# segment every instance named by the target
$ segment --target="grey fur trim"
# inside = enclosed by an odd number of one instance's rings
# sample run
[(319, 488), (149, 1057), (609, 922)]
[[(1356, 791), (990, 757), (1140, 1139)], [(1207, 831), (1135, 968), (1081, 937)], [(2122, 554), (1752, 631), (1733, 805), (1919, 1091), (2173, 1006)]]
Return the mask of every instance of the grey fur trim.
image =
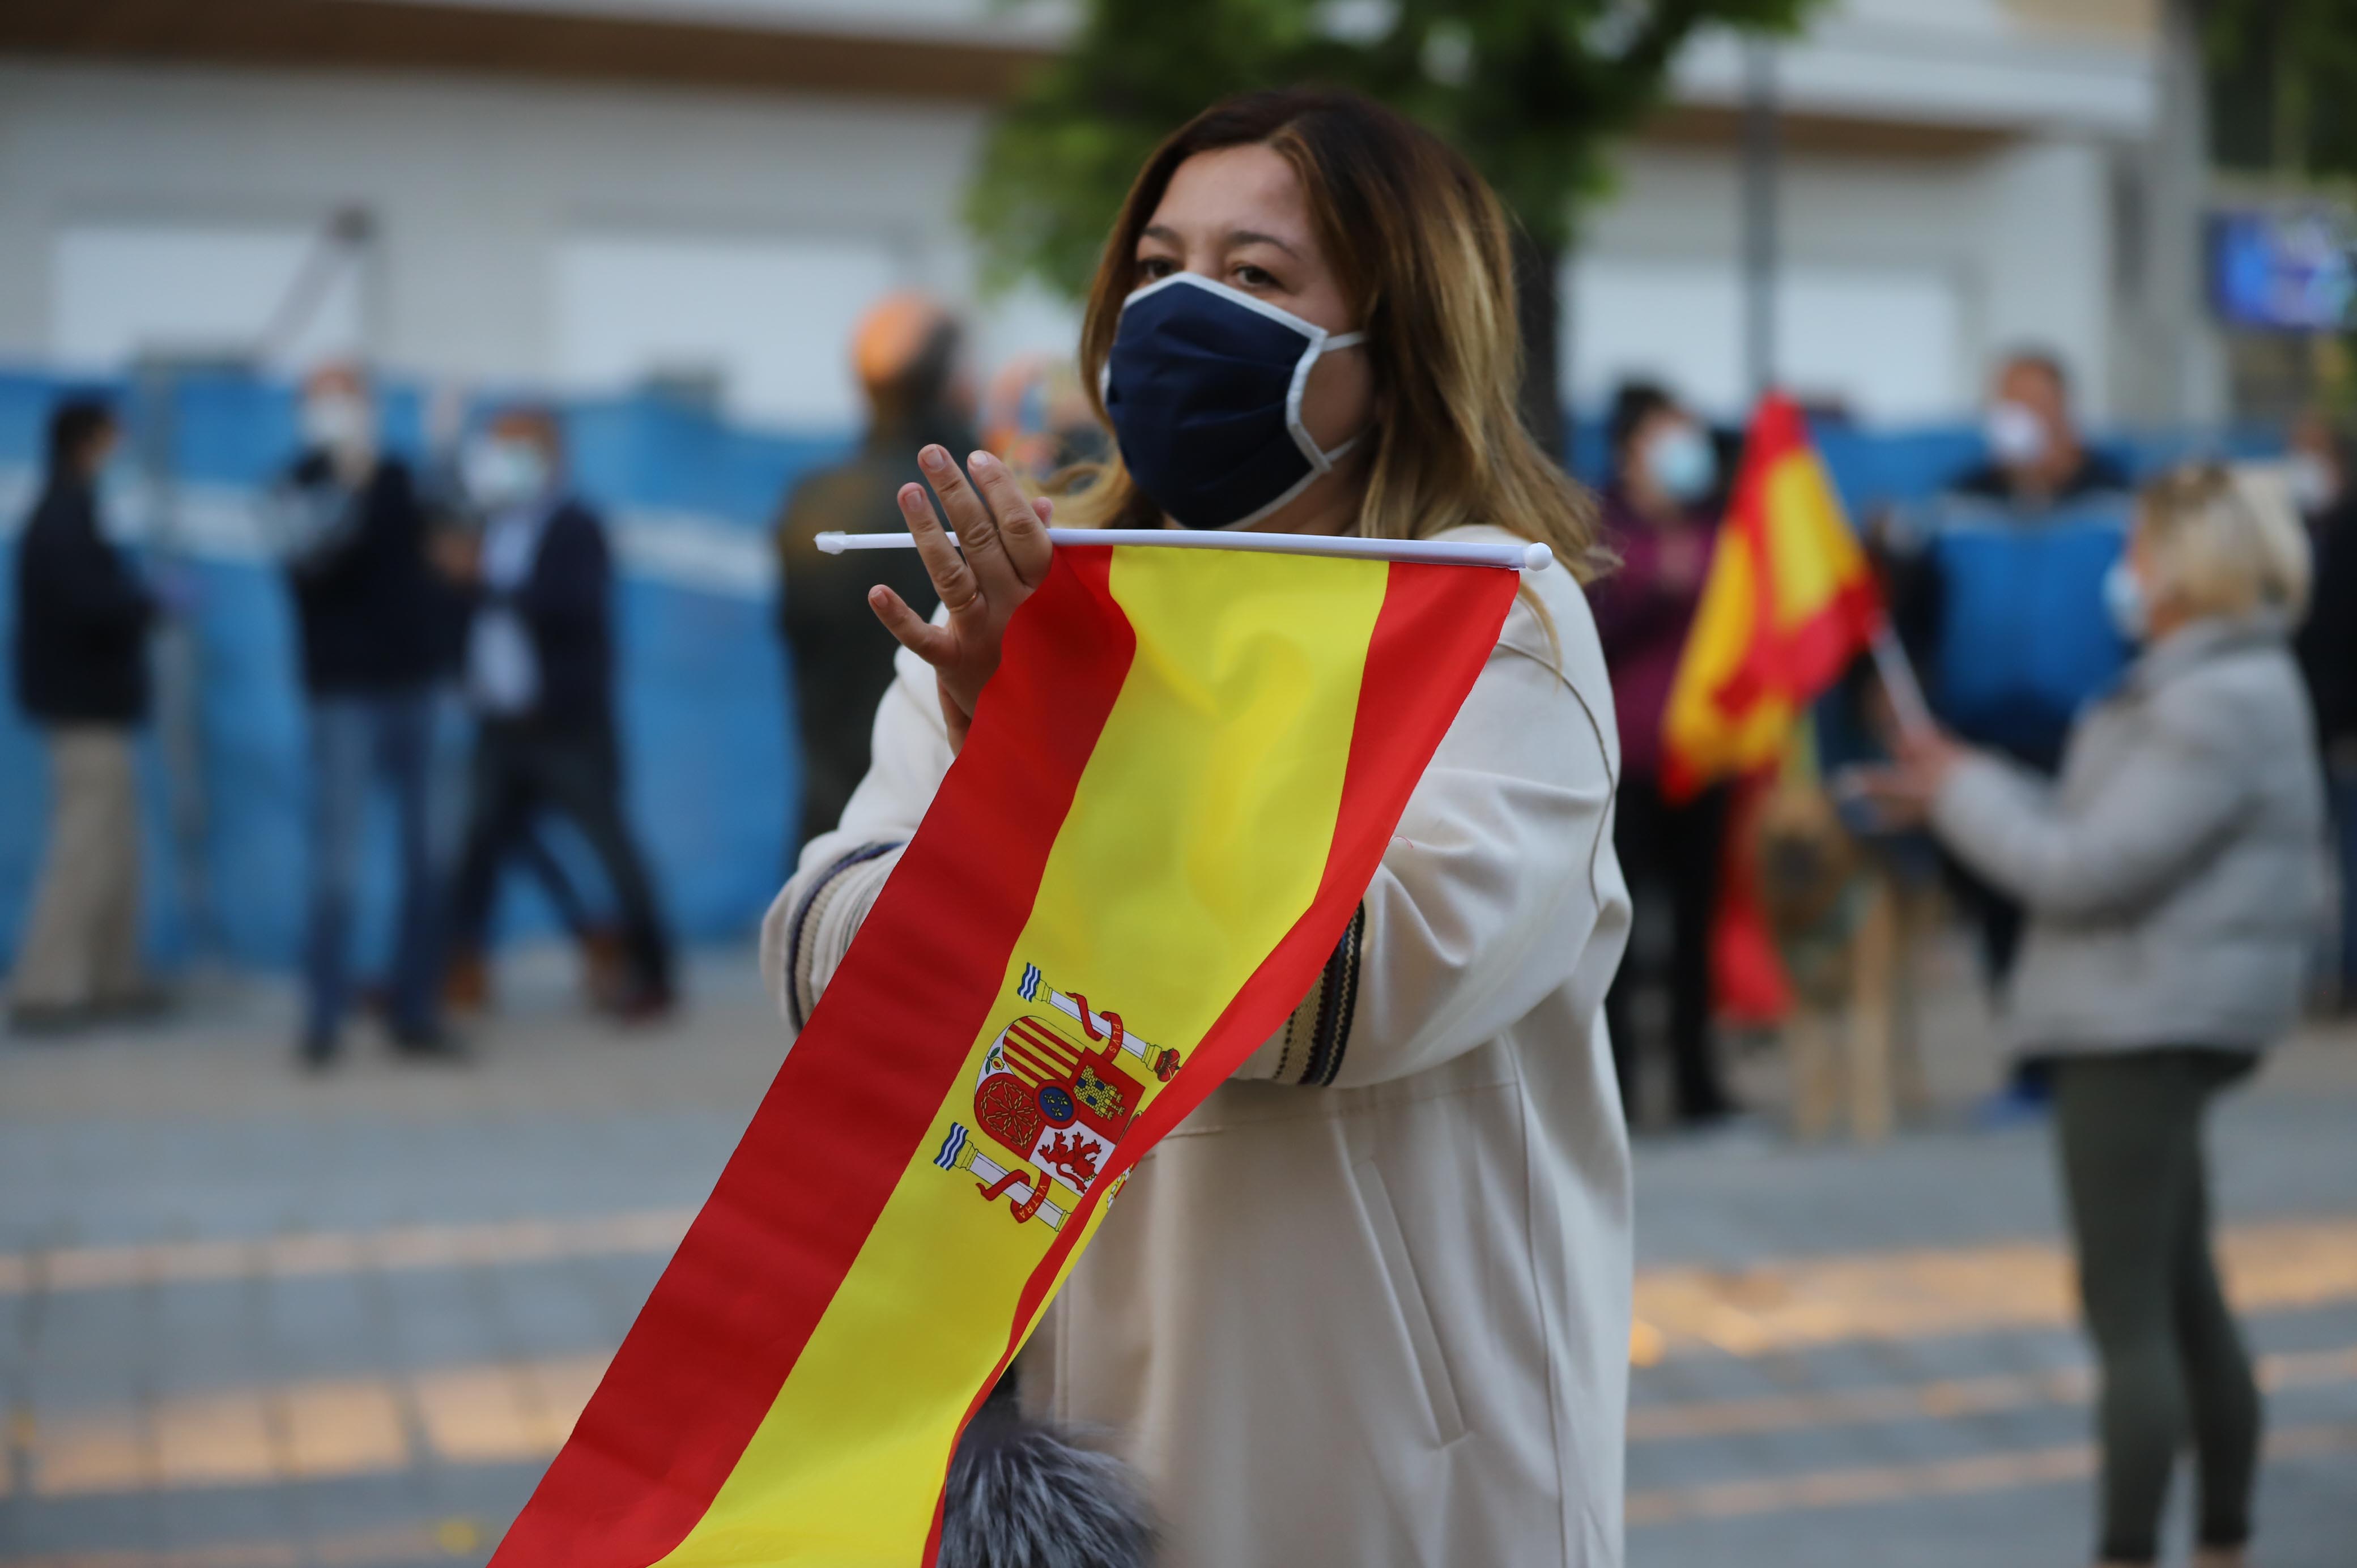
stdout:
[(958, 1446), (949, 1472), (938, 1568), (1147, 1568), (1155, 1554), (1156, 1527), (1135, 1477), (1118, 1458), (1078, 1446), (1056, 1429), (1026, 1420), (1011, 1408), (1012, 1401), (993, 1400), (977, 1414)]

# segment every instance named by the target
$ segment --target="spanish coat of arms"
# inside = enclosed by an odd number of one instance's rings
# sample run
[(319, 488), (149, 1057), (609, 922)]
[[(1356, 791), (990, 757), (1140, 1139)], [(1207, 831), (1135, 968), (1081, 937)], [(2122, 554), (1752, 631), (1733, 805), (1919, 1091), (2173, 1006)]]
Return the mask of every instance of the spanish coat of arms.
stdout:
[[(1017, 994), (1040, 1010), (1017, 1016), (998, 1033), (977, 1071), (973, 1104), (975, 1131), (954, 1122), (933, 1163), (944, 1170), (971, 1172), (985, 1199), (1006, 1197), (1018, 1222), (1038, 1217), (1059, 1230), (1073, 1203), (1092, 1191), (1116, 1144), (1144, 1105), (1146, 1075), (1167, 1083), (1179, 1066), (1179, 1052), (1153, 1047), (1126, 1030), (1118, 1013), (1093, 1011), (1082, 994), (1067, 995), (1046, 986), (1039, 968), (1027, 964)], [(1053, 1200), (1058, 1187), (1071, 1195), (1064, 1204)]]

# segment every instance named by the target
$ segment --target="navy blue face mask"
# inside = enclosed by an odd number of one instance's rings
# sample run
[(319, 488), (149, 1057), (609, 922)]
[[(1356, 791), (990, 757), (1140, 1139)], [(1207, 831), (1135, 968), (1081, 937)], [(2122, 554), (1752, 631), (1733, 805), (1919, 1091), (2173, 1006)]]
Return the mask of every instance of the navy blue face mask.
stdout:
[(1135, 290), (1126, 300), (1104, 371), (1102, 392), (1125, 467), (1143, 493), (1180, 525), (1201, 530), (1249, 525), (1290, 501), (1353, 446), (1359, 435), (1330, 450), (1321, 449), (1301, 423), (1301, 403), (1309, 371), (1321, 353), (1363, 342), (1363, 331), (1333, 335), (1287, 312), (1198, 274), (1180, 272)]

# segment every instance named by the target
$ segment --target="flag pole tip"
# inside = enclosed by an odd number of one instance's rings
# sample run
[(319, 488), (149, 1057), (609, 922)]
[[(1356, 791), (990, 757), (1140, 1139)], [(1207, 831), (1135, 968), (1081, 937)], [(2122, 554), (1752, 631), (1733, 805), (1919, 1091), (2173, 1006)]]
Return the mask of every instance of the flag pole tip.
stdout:
[(1549, 546), (1543, 542), (1534, 542), (1526, 547), (1523, 556), (1523, 570), (1534, 572), (1548, 569), (1554, 563), (1554, 554)]
[(820, 532), (815, 537), (814, 543), (819, 552), (829, 554), (841, 554), (845, 549), (845, 534), (839, 531)]

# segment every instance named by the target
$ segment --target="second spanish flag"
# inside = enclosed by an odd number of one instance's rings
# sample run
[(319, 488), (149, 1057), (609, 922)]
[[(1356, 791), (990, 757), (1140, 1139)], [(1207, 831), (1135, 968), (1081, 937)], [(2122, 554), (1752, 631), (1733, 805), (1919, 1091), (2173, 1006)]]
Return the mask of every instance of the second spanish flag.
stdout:
[(1715, 779), (1760, 772), (1781, 762), (1797, 716), (1868, 646), (1884, 616), (1878, 588), (1796, 403), (1772, 393), (1761, 401), (1748, 435), (1735, 490), (1663, 714), (1663, 784), (1674, 797), (1689, 796)]
[(1412, 790), (1492, 648), (1518, 582), (1510, 570), (1145, 547), (1059, 549), (1049, 580), (1017, 616), (963, 752), (579, 1423), (493, 1561), (497, 1568), (715, 1568), (724, 1565), (906, 1568), (933, 1561), (946, 1465), (963, 1425), (1038, 1319), (1139, 1155), (1240, 1065), (1308, 993), (1372, 876)]

